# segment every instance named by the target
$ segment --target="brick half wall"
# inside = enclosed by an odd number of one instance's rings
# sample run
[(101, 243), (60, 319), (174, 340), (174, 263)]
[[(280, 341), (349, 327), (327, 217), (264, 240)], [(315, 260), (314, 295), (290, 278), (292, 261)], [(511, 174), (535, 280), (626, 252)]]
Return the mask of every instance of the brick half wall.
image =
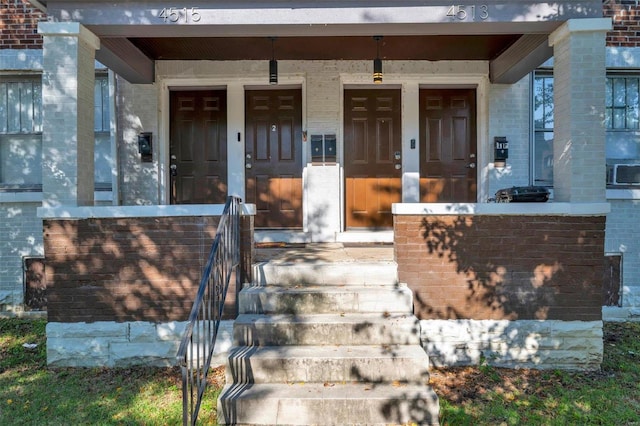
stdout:
[(395, 215), (394, 221), (396, 260), (398, 264), (399, 281), (406, 283), (413, 290), (415, 314), (422, 320), (529, 320), (600, 321), (602, 317), (602, 288), (605, 216), (599, 216), (419, 215)]
[[(188, 318), (216, 231), (219, 217), (185, 217), (108, 218), (72, 220), (48, 219), (43, 221), (49, 322), (64, 323), (107, 321), (118, 322), (145, 321), (153, 323), (164, 323), (172, 321), (183, 321)], [(251, 217), (243, 217), (242, 224), (243, 261), (251, 263)], [(232, 278), (225, 305), (225, 318), (234, 318), (236, 314), (236, 289)], [(240, 270), (249, 271), (249, 267), (245, 265)], [(242, 280), (250, 280), (245, 275)]]

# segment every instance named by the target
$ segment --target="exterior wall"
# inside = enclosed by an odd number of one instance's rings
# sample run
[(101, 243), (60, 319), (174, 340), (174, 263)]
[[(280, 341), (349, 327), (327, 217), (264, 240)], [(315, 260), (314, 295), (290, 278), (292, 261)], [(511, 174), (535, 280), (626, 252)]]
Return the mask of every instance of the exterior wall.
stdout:
[(23, 257), (28, 256), (43, 257), (42, 230), (42, 220), (36, 217), (37, 203), (13, 202), (0, 204), (0, 311), (21, 311), (24, 298), (23, 277)]
[(0, 10), (0, 49), (38, 49), (42, 48), (42, 37), (37, 34), (37, 26), (38, 22), (46, 21), (46, 16), (41, 12), (30, 4), (27, 0), (3, 0)]
[[(136, 321), (163, 322), (187, 320), (215, 234), (219, 217), (158, 217), (153, 218), (64, 220), (47, 219), (44, 223), (44, 242), (47, 266), (48, 298), (48, 315), (50, 321), (67, 323), (104, 321), (127, 322)], [(228, 315), (235, 316), (235, 288), (230, 288), (227, 300)]]
[[(154, 205), (161, 204), (159, 191), (160, 185), (159, 177), (160, 163), (157, 146), (159, 140), (158, 135), (158, 98), (156, 85), (133, 85), (118, 77), (116, 81), (117, 119), (118, 162), (120, 167), (118, 175), (120, 180), (120, 205)], [(152, 132), (154, 146), (153, 161), (149, 163), (142, 163), (138, 152), (137, 135), (142, 132)]]
[[(177, 365), (176, 355), (187, 323), (179, 321), (162, 323), (146, 322), (126, 322), (122, 323), (106, 321), (87, 323), (62, 323), (49, 321), (46, 328), (47, 340), (47, 362), (50, 367), (127, 367), (135, 365), (142, 365), (163, 367)], [(220, 365), (224, 363), (225, 354), (232, 345), (233, 320), (221, 321), (215, 346), (215, 355), (212, 365)]]
[(640, 221), (640, 199), (636, 200), (610, 200), (611, 206), (611, 212), (607, 218), (606, 231), (607, 235), (605, 247), (605, 252), (622, 253), (623, 259), (622, 280), (623, 284), (622, 295), (622, 308), (640, 307), (640, 234), (637, 228)]
[[(47, 360), (51, 366), (96, 366), (119, 367), (134, 365), (168, 366), (177, 364), (176, 355), (219, 221), (218, 216), (151, 216), (153, 217), (76, 219), (72, 220), (44, 219), (44, 234), (48, 287)], [(222, 363), (222, 355), (231, 346), (232, 326), (237, 311), (235, 282), (232, 278), (225, 302), (225, 311), (216, 342), (217, 362)], [(250, 282), (253, 257), (253, 216), (244, 214), (241, 218), (241, 248), (240, 282)]]
[(637, 0), (613, 0), (611, 1), (603, 2), (603, 17), (612, 17), (613, 26), (612, 30), (608, 33), (606, 41), (608, 46), (615, 47), (640, 47), (640, 2)]
[[(492, 145), (494, 136), (505, 136), (509, 142), (509, 157), (504, 168), (495, 168), (491, 162), (486, 167), (489, 174), (489, 189), (488, 194), (490, 198), (495, 196), (496, 191), (506, 187), (528, 185), (530, 180), (530, 116), (531, 112), (530, 85), (530, 78), (526, 77), (514, 85), (491, 85), (489, 105), (489, 144)], [(490, 152), (489, 158), (492, 162), (494, 153)], [(487, 202), (482, 199), (478, 202)]]
[(602, 286), (605, 216), (426, 215), (395, 215), (394, 220), (395, 248), (400, 282), (406, 282), (414, 293), (414, 311), (420, 322), (423, 345), (434, 365), (465, 365), (486, 362), (497, 366), (578, 369), (598, 369), (602, 360)]

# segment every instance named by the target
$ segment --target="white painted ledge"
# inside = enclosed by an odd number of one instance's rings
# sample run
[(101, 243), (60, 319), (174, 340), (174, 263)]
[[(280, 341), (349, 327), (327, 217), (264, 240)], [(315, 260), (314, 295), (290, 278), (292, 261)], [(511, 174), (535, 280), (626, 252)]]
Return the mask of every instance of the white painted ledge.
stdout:
[(606, 189), (606, 196), (608, 200), (640, 200), (640, 189)]
[(395, 215), (489, 215), (537, 216), (599, 216), (608, 214), (610, 210), (610, 203), (556, 203), (552, 202), (540, 203), (530, 203), (393, 203), (391, 212)]
[[(38, 217), (45, 219), (77, 219), (100, 218), (128, 218), (151, 217), (177, 217), (200, 216), (220, 216), (224, 208), (223, 204), (195, 205), (161, 205), (139, 206), (84, 206), (80, 207), (64, 206), (52, 208), (44, 207), (39, 207), (37, 210)], [(255, 215), (255, 204), (242, 204), (241, 215)]]
[[(13, 192), (0, 192), (0, 203), (42, 203), (43, 199), (43, 193), (39, 191), (35, 191), (31, 192), (27, 191), (17, 191)], [(94, 191), (94, 200), (97, 202), (111, 202), (113, 198), (113, 191)]]

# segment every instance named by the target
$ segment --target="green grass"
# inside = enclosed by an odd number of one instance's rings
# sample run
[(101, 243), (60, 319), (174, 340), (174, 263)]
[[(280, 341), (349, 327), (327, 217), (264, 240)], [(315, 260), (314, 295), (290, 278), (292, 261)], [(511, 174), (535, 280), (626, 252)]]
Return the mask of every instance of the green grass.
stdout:
[[(512, 370), (496, 368), (484, 364), (479, 367), (436, 369), (432, 372), (433, 384), (440, 398), (441, 425), (640, 425), (640, 323), (609, 323), (605, 325), (604, 346), (604, 361), (600, 372), (575, 372), (540, 370)], [(177, 369), (139, 368), (118, 369), (48, 368), (46, 362), (45, 320), (0, 319), (0, 425), (179, 425), (181, 421), (181, 401), (180, 374)], [(215, 402), (220, 385), (210, 387), (201, 416), (202, 424), (215, 424)], [(36, 350), (24, 349), (23, 343), (38, 343)]]
[(484, 365), (479, 368), (440, 369), (434, 371), (436, 391), (439, 395), (441, 406), (441, 424), (446, 425), (640, 425), (640, 323), (606, 323), (604, 331), (604, 357), (601, 372), (576, 372), (540, 370), (513, 370), (496, 368)]
[[(181, 376), (178, 368), (137, 368), (117, 369), (95, 368), (46, 368), (45, 320), (0, 319), (0, 425), (181, 425), (182, 413)], [(207, 399), (200, 416), (201, 424), (216, 424), (215, 411), (215, 402), (219, 389), (214, 386), (207, 393)], [(23, 343), (38, 343), (36, 350), (28, 350), (23, 347)]]

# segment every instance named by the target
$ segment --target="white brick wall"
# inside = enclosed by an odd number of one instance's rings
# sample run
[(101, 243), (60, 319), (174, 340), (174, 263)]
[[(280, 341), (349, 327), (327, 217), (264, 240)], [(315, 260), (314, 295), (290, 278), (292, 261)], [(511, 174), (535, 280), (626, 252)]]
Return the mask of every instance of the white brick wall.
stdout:
[(40, 203), (1, 203), (0, 209), (0, 311), (21, 311), (24, 298), (22, 258), (26, 256), (43, 256), (42, 220), (36, 217), (36, 209)]
[(509, 146), (509, 157), (504, 168), (494, 168), (492, 163), (487, 166), (489, 173), (489, 195), (493, 196), (498, 189), (514, 186), (528, 185), (530, 181), (529, 149), (530, 143), (530, 78), (527, 76), (514, 85), (492, 85), (489, 102), (489, 126), (490, 160), (493, 161), (493, 141), (495, 136), (506, 136)]
[[(155, 85), (132, 85), (121, 78), (117, 78), (116, 89), (118, 128), (117, 140), (120, 170), (119, 174), (121, 204), (126, 205), (151, 205), (160, 203), (159, 192), (159, 147), (160, 141), (158, 127), (158, 95)], [(153, 132), (153, 161), (149, 163), (141, 163), (138, 150), (137, 137), (140, 132)]]
[(624, 307), (640, 307), (640, 230), (637, 226), (640, 222), (640, 200), (633, 201), (629, 200), (610, 200), (611, 212), (607, 217), (605, 243), (605, 252), (622, 252), (623, 264), (623, 290), (622, 299)]

